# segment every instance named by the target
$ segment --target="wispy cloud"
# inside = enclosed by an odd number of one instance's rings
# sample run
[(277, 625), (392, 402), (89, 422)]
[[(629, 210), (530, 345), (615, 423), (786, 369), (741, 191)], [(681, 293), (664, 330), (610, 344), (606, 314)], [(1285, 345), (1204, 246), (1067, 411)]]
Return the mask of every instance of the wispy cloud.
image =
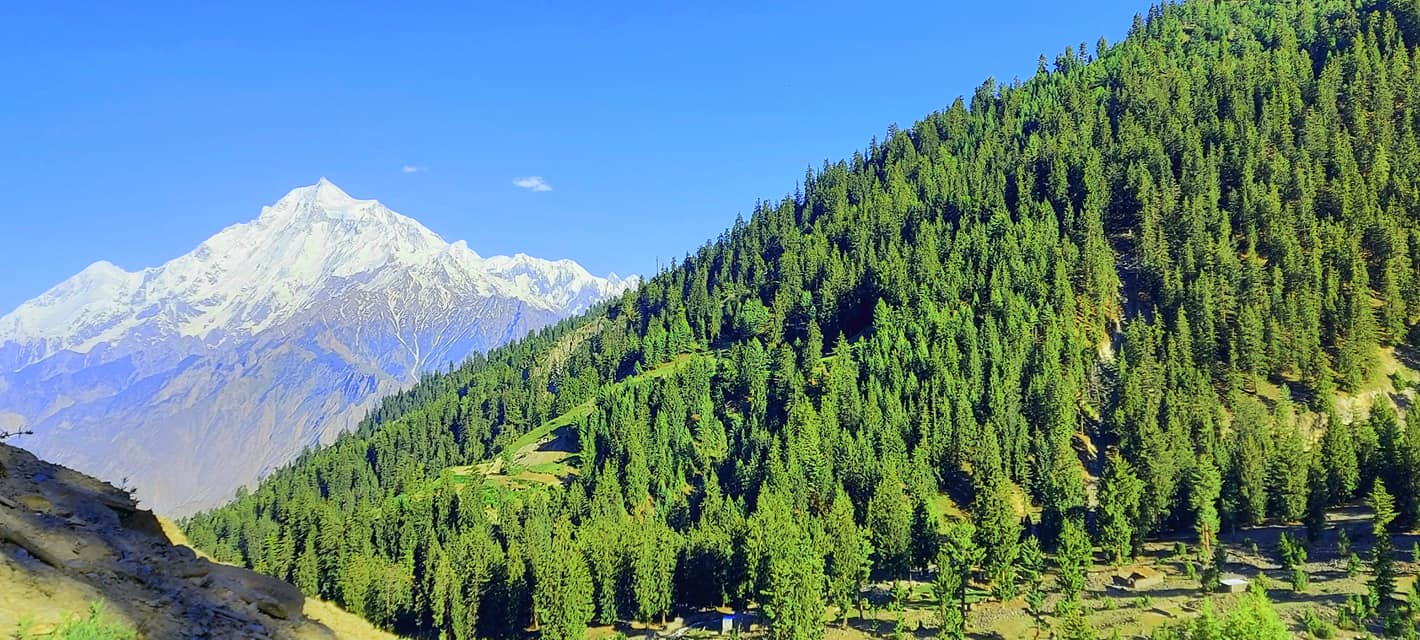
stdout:
[(408, 174), (424, 172), (428, 170), (428, 168), (423, 166), (409, 165), (404, 165), (401, 169), (402, 173)]
[(536, 192), (547, 192), (552, 191), (552, 186), (545, 181), (543, 177), (539, 176), (527, 176), (513, 179), (513, 184), (521, 188)]

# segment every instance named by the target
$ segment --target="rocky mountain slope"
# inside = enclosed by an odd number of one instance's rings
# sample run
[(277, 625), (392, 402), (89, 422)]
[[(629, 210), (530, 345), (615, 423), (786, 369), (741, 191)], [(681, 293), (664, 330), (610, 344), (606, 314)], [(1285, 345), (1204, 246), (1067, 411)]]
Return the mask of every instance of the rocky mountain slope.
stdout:
[(144, 504), (177, 516), (216, 504), (312, 445), (327, 442), (354, 425), (379, 398), (414, 383), (418, 377), (583, 310), (633, 284), (636, 279), (595, 278), (571, 260), (549, 261), (523, 256), (482, 258), (461, 241), (449, 244), (423, 226), (373, 200), (358, 200), (322, 178), (317, 184), (293, 190), (251, 222), (226, 228), (189, 253), (160, 266), (132, 273), (100, 261), (0, 319), (0, 429), (29, 429), (35, 434), (14, 442), (56, 461), (135, 488)]
[(390, 637), (374, 631), (349, 631), (355, 618), (327, 604), (308, 600), (293, 586), (279, 580), (198, 557), (189, 547), (172, 544), (156, 516), (139, 508), (128, 493), (77, 472), (41, 461), (22, 449), (0, 444), (0, 594), (0, 633), (9, 634), (24, 626), (37, 637), (72, 615), (100, 602), (111, 623), (136, 630), (141, 638), (281, 638)]

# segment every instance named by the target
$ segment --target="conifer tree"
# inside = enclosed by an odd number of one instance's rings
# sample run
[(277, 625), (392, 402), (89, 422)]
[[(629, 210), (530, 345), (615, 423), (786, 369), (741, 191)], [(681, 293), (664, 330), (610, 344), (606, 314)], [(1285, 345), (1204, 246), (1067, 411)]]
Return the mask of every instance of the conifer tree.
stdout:
[(984, 551), (983, 569), (994, 585), (1010, 594), (1014, 593), (1014, 572), (1019, 541), (1022, 533), (1021, 522), (1012, 503), (1013, 497), (1010, 483), (1000, 474), (992, 474), (986, 485), (979, 491), (972, 511), (977, 545)]
[(659, 614), (662, 625), (671, 606), (674, 586), (674, 575), (680, 547), (680, 537), (657, 516), (649, 515), (637, 523), (630, 567), (632, 591), (640, 619), (648, 623)]
[(1114, 564), (1119, 564), (1134, 553), (1136, 546), (1134, 523), (1138, 521), (1138, 511), (1140, 498), (1144, 490), (1143, 484), (1134, 473), (1132, 465), (1116, 452), (1109, 455), (1100, 484), (1098, 521), (1100, 544)]
[(882, 477), (868, 504), (867, 515), (867, 525), (875, 555), (875, 567), (885, 576), (895, 580), (906, 577), (911, 560), (912, 546), (912, 517), (913, 511), (902, 483), (893, 472)]
[(932, 513), (929, 503), (924, 499), (918, 499), (914, 504), (911, 531), (911, 545), (912, 567), (917, 570), (925, 570), (936, 557), (938, 553), (940, 544), (940, 534), (937, 517)]
[[(1163, 2), (1093, 60), (1074, 48), (1018, 84), (985, 83), (975, 94), (807, 175), (792, 196), (758, 205), (721, 235), (606, 305), (434, 374), (382, 402), (358, 428), (282, 468), (226, 506), (184, 523), (194, 543), (221, 558), (293, 580), (393, 631), (415, 637), (516, 638), (535, 621), (553, 627), (549, 595), (560, 572), (554, 524), (567, 520), (588, 564), (597, 619), (654, 618), (679, 606), (762, 605), (779, 638), (821, 634), (823, 601), (852, 599), (867, 548), (877, 577), (897, 581), (937, 557), (936, 501), (969, 497), (985, 579), (1005, 598), (1016, 566), (1034, 614), (1043, 606), (1031, 555), (1041, 542), (1062, 561), (1062, 589), (1073, 592), (1054, 632), (1089, 634), (1073, 577), (1090, 559), (1086, 520), (1109, 559), (1122, 562), (1149, 537), (1197, 532), (1208, 573), (1218, 572), (1219, 528), (1302, 517), (1313, 540), (1326, 528), (1326, 510), (1381, 482), (1394, 497), (1397, 528), (1419, 518), (1420, 436), (1381, 401), (1374, 415), (1336, 416), (1337, 392), (1374, 380), (1379, 344), (1420, 336), (1420, 234), (1414, 223), (1420, 172), (1417, 15), (1411, 2)], [(534, 487), (515, 478), (516, 445), (548, 424), (577, 472)], [(1268, 416), (1269, 380), (1308, 392), (1306, 407), (1282, 399)], [(1264, 598), (1254, 598), (1247, 624), (1251, 638), (1272, 633)], [(1012, 564), (1013, 514), (1040, 512)], [(1208, 632), (1221, 635), (1233, 614), (1212, 615)], [(1102, 477), (1093, 497), (1085, 484), (1096, 470)], [(646, 532), (663, 527), (684, 545)]]
[(969, 578), (984, 556), (984, 550), (977, 545), (975, 527), (969, 522), (961, 521), (951, 523), (944, 534), (940, 552), (937, 561), (937, 575), (933, 584), (934, 594), (938, 602), (938, 614), (941, 636), (952, 638), (965, 638), (966, 590)]
[(963, 574), (954, 565), (955, 560), (951, 547), (943, 546), (936, 561), (937, 572), (932, 583), (933, 595), (936, 600), (936, 611), (939, 630), (938, 637), (944, 639), (959, 639), (965, 637), (965, 618), (959, 602), (961, 594), (965, 587)]
[(1262, 584), (1259, 580), (1253, 584), (1248, 591), (1227, 614), (1220, 631), (1220, 636), (1224, 638), (1245, 638), (1263, 640), (1285, 640), (1293, 636), (1286, 624), (1281, 620), (1268, 598)]
[(1086, 573), (1093, 560), (1093, 551), (1082, 522), (1071, 517), (1064, 522), (1061, 532), (1059, 544), (1055, 557), (1058, 571), (1058, 586), (1065, 599), (1071, 601), (1078, 599), (1085, 587)]
[(1314, 542), (1320, 539), (1327, 522), (1327, 510), (1330, 500), (1330, 490), (1327, 471), (1321, 461), (1321, 454), (1311, 455), (1307, 475), (1307, 484), (1308, 488), (1305, 519), (1308, 540)]
[(1211, 557), (1220, 528), (1217, 504), (1221, 487), (1221, 480), (1217, 470), (1211, 461), (1204, 457), (1199, 460), (1192, 474), (1190, 484), (1190, 496), (1194, 513), (1194, 529), (1197, 534), (1200, 557), (1205, 559)]
[[(595, 516), (580, 529), (579, 536), (587, 556), (594, 589), (598, 623), (608, 624), (617, 620), (620, 612), (620, 585), (627, 559), (623, 536), (630, 534), (617, 515)], [(619, 505), (620, 495), (615, 498)]]
[(1275, 417), (1273, 431), (1274, 450), (1267, 463), (1268, 513), (1285, 521), (1295, 521), (1302, 518), (1306, 510), (1309, 488), (1308, 483), (1310, 458), (1307, 453), (1304, 439), (1295, 424), (1290, 402), (1284, 402)]
[(582, 638), (595, 610), (592, 600), (592, 585), (585, 558), (573, 539), (571, 522), (564, 518), (555, 525), (551, 547), (557, 550), (540, 564), (535, 600), (543, 636), (553, 640), (578, 640)]
[(1034, 535), (1029, 535), (1021, 545), (1019, 555), (1020, 574), (1025, 584), (1025, 599), (1028, 611), (1035, 621), (1037, 633), (1041, 631), (1044, 624), (1044, 609), (1045, 595), (1043, 582), (1044, 568), (1044, 556), (1037, 539)]
[(1396, 504), (1396, 526), (1409, 529), (1420, 520), (1420, 497), (1415, 494), (1420, 491), (1420, 439), (1415, 428), (1402, 425), (1396, 411), (1390, 402), (1381, 400), (1376, 402), (1371, 411), (1370, 426), (1377, 435), (1378, 453), (1378, 468), (1376, 475), (1394, 495)]
[(1372, 577), (1370, 583), (1371, 600), (1379, 618), (1389, 634), (1394, 632), (1401, 623), (1392, 597), (1395, 593), (1396, 569), (1394, 563), (1394, 547), (1389, 527), (1396, 517), (1395, 503), (1382, 481), (1377, 479), (1367, 497), (1366, 504), (1373, 511), (1372, 532), (1375, 539), (1372, 547), (1370, 560)]
[(750, 519), (746, 553), (752, 558), (752, 580), (757, 586), (758, 598), (770, 622), (770, 636), (776, 640), (817, 640), (823, 636), (824, 588), (824, 557), (805, 528), (801, 513), (796, 513), (789, 499), (777, 491), (772, 490), (761, 496), (759, 507)]
[(872, 549), (860, 527), (854, 522), (852, 504), (846, 493), (840, 490), (834, 499), (825, 526), (825, 545), (827, 549), (825, 567), (828, 583), (828, 601), (837, 607), (841, 622), (846, 628), (849, 611), (857, 601), (862, 588), (870, 573)]

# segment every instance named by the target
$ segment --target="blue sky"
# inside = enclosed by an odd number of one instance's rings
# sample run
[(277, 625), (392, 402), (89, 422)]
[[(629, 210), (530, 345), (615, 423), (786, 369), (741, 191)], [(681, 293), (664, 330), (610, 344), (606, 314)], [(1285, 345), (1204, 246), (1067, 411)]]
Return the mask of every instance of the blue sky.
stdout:
[[(793, 190), (807, 166), (847, 157), (895, 122), (904, 126), (974, 90), (988, 75), (1004, 81), (1031, 74), (1041, 53), (1050, 58), (1067, 46), (1121, 39), (1144, 1), (899, 4), (892, 2), (732, 3), (340, 3), (17, 3), (0, 26), (0, 61), (8, 88), (0, 105), (0, 315), (101, 258), (131, 270), (162, 264), (226, 226), (251, 219), (290, 189), (326, 176), (356, 197), (379, 199), (452, 241), (462, 239), (483, 255), (518, 252), (577, 260), (594, 272), (645, 273), (715, 236), (758, 199), (776, 199)], [(519, 187), (514, 180), (539, 175), (544, 186)]]

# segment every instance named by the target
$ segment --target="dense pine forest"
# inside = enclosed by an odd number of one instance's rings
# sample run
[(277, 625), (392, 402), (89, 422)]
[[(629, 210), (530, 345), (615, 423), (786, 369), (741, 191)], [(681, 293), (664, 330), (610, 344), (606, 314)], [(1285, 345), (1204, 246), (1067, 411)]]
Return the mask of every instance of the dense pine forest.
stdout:
[[(825, 621), (857, 613), (868, 580), (929, 579), (944, 603), (1035, 594), (1048, 570), (1064, 598), (1055, 610), (1061, 632), (1081, 630), (1078, 576), (1092, 560), (1122, 563), (1158, 535), (1187, 538), (1207, 574), (1219, 534), (1268, 522), (1303, 522), (1320, 529), (1328, 508), (1365, 501), (1388, 516), (1377, 535), (1420, 525), (1420, 426), (1384, 395), (1365, 395), (1396, 361), (1413, 369), (1420, 296), (1420, 13), (1411, 0), (1194, 1), (1157, 7), (1135, 18), (1126, 41), (1068, 48), (1024, 81), (983, 83), (971, 97), (874, 141), (848, 159), (809, 170), (790, 196), (758, 205), (751, 216), (618, 300), (434, 377), (387, 401), (355, 432), (304, 456), (226, 506), (183, 523), (195, 543), (219, 557), (277, 576), (399, 632), (425, 638), (517, 637), (534, 628), (551, 640), (579, 639), (589, 624), (654, 619), (707, 606), (755, 607), (776, 640), (821, 638)], [(530, 468), (538, 482), (509, 483), (521, 445), (545, 434), (567, 449), (559, 463)], [(1381, 580), (1366, 614), (1393, 632), (1404, 618)], [(942, 604), (944, 634), (962, 633), (961, 607)]]

